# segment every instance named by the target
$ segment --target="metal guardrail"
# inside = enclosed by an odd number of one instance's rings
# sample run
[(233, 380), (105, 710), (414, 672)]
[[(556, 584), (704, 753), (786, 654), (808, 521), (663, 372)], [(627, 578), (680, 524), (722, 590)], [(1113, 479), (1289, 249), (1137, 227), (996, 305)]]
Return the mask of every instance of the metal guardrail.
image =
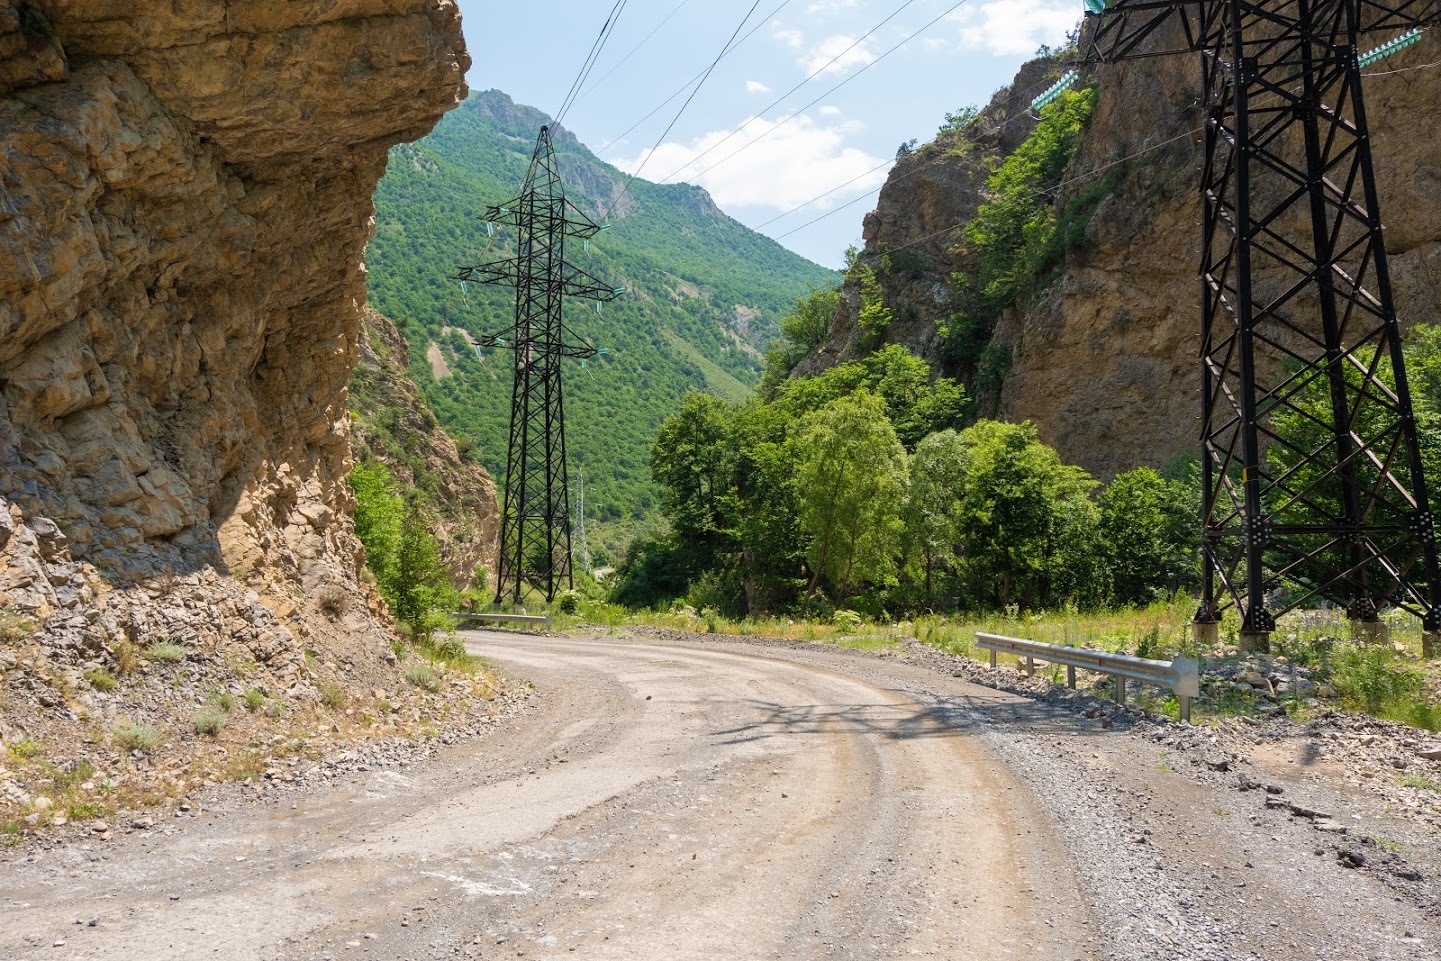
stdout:
[(1038, 660), (1067, 666), (1067, 687), (1075, 689), (1075, 672), (1077, 668), (1108, 674), (1116, 679), (1115, 701), (1119, 704), (1125, 704), (1125, 678), (1166, 687), (1175, 691), (1180, 703), (1180, 720), (1189, 724), (1192, 700), (1200, 695), (1199, 663), (1194, 659), (1178, 658), (1171, 661), (1161, 661), (1081, 648), (1076, 648), (976, 632), (978, 646), (990, 651), (990, 668), (997, 668), (997, 653), (1013, 654), (1025, 658), (1027, 674), (1034, 674), (1034, 662)]
[(552, 623), (551, 617), (547, 615), (533, 615), (480, 612), (459, 612), (452, 615), (458, 620), (476, 620), (500, 623), (513, 623), (535, 625), (549, 628)]

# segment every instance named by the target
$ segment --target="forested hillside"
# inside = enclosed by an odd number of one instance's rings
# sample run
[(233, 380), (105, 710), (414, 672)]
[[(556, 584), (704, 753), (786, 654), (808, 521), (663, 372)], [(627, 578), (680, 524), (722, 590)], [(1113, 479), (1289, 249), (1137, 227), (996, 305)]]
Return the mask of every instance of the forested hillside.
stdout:
[[(605, 352), (593, 361), (572, 364), (566, 375), (568, 438), (572, 469), (584, 468), (591, 519), (618, 521), (646, 516), (658, 502), (647, 464), (649, 447), (662, 420), (696, 389), (738, 401), (750, 394), (782, 315), (812, 286), (832, 286), (838, 275), (786, 250), (721, 213), (703, 190), (685, 185), (658, 185), (637, 179), (609, 218), (611, 227), (589, 244), (573, 243), (567, 256), (586, 270), (627, 292), (600, 312), (585, 302), (567, 304), (567, 325)], [(514, 104), (503, 92), (474, 93), (424, 140), (392, 150), (388, 172), (376, 194), (378, 226), (367, 256), (372, 304), (405, 328), (410, 347), (410, 372), (443, 423), (498, 479), (503, 475), (511, 383), (509, 355), (473, 349), (471, 337), (507, 327), (513, 315), (511, 290), (461, 285), (450, 279), (460, 267), (509, 256), (515, 237), (503, 228), (491, 236), (480, 218), (486, 207), (514, 196), (524, 176), (539, 127), (549, 121), (539, 110)], [(554, 138), (571, 201), (600, 222), (621, 191), (625, 177), (562, 130)]]

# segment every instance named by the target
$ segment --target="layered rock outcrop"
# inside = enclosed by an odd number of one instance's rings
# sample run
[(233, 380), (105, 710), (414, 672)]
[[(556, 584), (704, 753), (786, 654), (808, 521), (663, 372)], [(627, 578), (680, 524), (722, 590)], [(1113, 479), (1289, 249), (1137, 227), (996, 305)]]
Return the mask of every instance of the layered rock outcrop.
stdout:
[(386, 640), (366, 604), (352, 602), (342, 622), (321, 614), (316, 598), (327, 589), (360, 598), (360, 549), (351, 530), (346, 385), (357, 360), (366, 245), (374, 216), (371, 196), (392, 144), (421, 137), (464, 93), (465, 52), (454, 0), (337, 0), (330, 2), (196, 0), (159, 9), (113, 0), (0, 0), (0, 605), (26, 618), (38, 640), (102, 664), (115, 642), (179, 636), (209, 645), (240, 644), (246, 657), (296, 674), (308, 640), (382, 656)]
[[(1201, 162), (1198, 61), (1193, 57), (1169, 57), (1100, 68), (1097, 107), (1055, 200), (1058, 210), (1084, 190), (1109, 179), (1111, 187), (1086, 228), (1085, 243), (1068, 254), (1062, 269), (1045, 289), (1002, 314), (984, 354), (990, 370), (946, 368), (973, 383), (987, 413), (1011, 420), (1030, 419), (1066, 459), (1105, 477), (1138, 465), (1164, 466), (1181, 453), (1195, 452), (1199, 434), (1199, 166)], [(944, 367), (947, 356), (938, 328), (957, 309), (948, 278), (965, 265), (960, 227), (975, 216), (988, 170), (1035, 125), (1023, 116), (1030, 100), (1061, 68), (1030, 63), (982, 112), (964, 150), (932, 145), (897, 164), (865, 224), (865, 261), (876, 265), (889, 250), (892, 268), (881, 279), (897, 319), (885, 339), (903, 343)], [(1423, 66), (1441, 61), (1441, 37), (1428, 35), (1404, 56), (1374, 68), (1365, 88), (1396, 296), (1403, 323), (1437, 322), (1436, 291), (1441, 283), (1441, 148), (1428, 121), (1441, 97), (1441, 70)], [(799, 373), (811, 373), (870, 349), (855, 327), (856, 291), (849, 287), (828, 343), (801, 364)]]

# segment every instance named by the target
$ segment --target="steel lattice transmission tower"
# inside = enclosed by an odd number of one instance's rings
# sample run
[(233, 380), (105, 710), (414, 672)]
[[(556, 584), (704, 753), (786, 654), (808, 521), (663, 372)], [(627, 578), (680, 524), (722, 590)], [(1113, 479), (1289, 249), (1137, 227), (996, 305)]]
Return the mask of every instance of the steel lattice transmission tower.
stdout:
[(566, 297), (611, 301), (621, 292), (565, 261), (565, 238), (589, 239), (602, 229), (566, 199), (548, 125), (541, 130), (520, 195), (486, 211), (484, 221), (514, 227), (518, 235), (516, 257), (462, 269), (455, 279), (514, 287), (515, 296), (514, 324), (507, 330), (479, 337), (482, 346), (514, 349), (514, 374), (496, 603), (507, 597), (519, 603), (527, 582), (553, 601), (559, 584), (572, 585), (571, 518), (566, 460), (561, 359), (593, 357), (596, 349), (570, 332), (564, 324), (562, 306)]
[(1359, 42), (1412, 32), (1441, 17), (1441, 0), (1112, 0), (1086, 0), (1095, 22), (1086, 34), (1084, 58), (1091, 63), (1176, 53), (1200, 54), (1205, 117), (1205, 155), (1202, 179), (1202, 438), (1204, 590), (1197, 631), (1212, 635), (1222, 610), (1234, 605), (1241, 612), (1244, 645), (1264, 649), (1278, 614), (1319, 598), (1342, 604), (1355, 624), (1375, 624), (1381, 604), (1397, 604), (1421, 616), (1431, 651), (1441, 635), (1441, 577), (1388, 267), (1363, 91)]

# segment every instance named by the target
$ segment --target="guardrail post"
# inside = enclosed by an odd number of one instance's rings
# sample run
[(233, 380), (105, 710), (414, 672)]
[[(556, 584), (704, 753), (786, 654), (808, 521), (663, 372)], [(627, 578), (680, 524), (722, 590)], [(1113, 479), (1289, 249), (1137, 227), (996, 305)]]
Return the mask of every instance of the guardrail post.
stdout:
[(1126, 678), (1120, 675), (1112, 675), (1115, 683), (1115, 703), (1123, 706), (1126, 702)]
[(1072, 665), (1067, 665), (1066, 670), (1067, 675), (1066, 682), (1068, 688), (1074, 690), (1076, 687), (1076, 680), (1075, 667)]
[(989, 655), (990, 667), (991, 671), (997, 669), (997, 653), (995, 650), (991, 650)]
[(1027, 655), (1025, 659), (1025, 669), (1028, 676), (1033, 676), (1035, 672), (1034, 660), (1031, 656)]
[(1192, 699), (1188, 696), (1181, 696), (1179, 699), (1180, 708), (1179, 715), (1179, 720), (1183, 723), (1190, 724), (1191, 706)]

